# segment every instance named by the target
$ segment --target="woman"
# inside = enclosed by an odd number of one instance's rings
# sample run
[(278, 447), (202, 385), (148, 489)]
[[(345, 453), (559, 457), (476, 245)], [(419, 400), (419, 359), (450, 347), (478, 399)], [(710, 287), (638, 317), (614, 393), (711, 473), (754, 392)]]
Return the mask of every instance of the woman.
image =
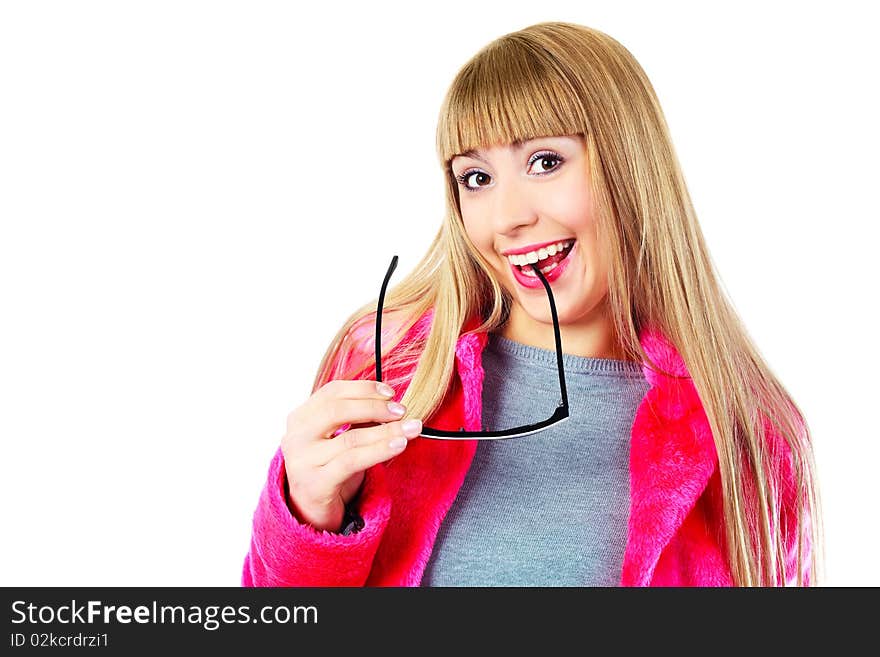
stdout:
[[(361, 307), (343, 325), (323, 357), (310, 398), (292, 413), (256, 512), (241, 582), (246, 586), (473, 585), (815, 585), (821, 525), (810, 434), (803, 415), (752, 344), (716, 279), (656, 95), (640, 66), (623, 46), (598, 30), (552, 21), (504, 35), (481, 50), (459, 71), (443, 101), (436, 143), (446, 181), (447, 215), (428, 252), (411, 274), (390, 290), (379, 314), (382, 356), (376, 368), (376, 302)], [(566, 420), (511, 440), (435, 439), (441, 433), (534, 424), (557, 394), (553, 364), (557, 361)], [(572, 385), (570, 410), (563, 375)]]

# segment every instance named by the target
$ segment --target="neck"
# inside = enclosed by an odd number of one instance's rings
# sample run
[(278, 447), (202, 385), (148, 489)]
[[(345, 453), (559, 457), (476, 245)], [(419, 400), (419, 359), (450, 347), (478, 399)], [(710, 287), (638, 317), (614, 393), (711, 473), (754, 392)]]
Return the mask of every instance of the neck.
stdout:
[[(560, 334), (563, 353), (584, 357), (620, 360), (627, 360), (621, 346), (616, 338), (612, 322), (605, 304), (602, 308), (575, 323), (567, 324), (560, 323)], [(523, 311), (521, 307), (515, 306), (511, 311), (508, 320), (498, 332), (503, 337), (527, 345), (552, 351), (556, 350), (552, 320), (547, 324), (537, 321)]]

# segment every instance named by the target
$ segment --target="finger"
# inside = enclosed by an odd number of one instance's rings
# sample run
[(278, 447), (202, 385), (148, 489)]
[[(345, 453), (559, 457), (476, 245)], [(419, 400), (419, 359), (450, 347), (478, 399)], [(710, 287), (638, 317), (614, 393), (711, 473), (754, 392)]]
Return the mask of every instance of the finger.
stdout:
[(313, 395), (307, 402), (288, 417), (288, 431), (293, 442), (307, 443), (331, 437), (343, 425), (371, 422), (386, 422), (398, 419), (405, 413), (405, 408), (377, 391), (375, 382), (369, 387), (369, 382), (339, 381), (344, 384), (357, 383), (362, 384), (367, 383), (368, 387), (358, 386), (363, 397), (353, 398), (342, 395), (350, 394), (350, 386), (331, 386), (331, 390)]
[(359, 472), (363, 472), (377, 464), (388, 460), (404, 451), (409, 441), (404, 436), (396, 436), (391, 440), (398, 441), (398, 445), (394, 448), (391, 441), (383, 438), (363, 446), (345, 450), (324, 466), (331, 478), (340, 481), (344, 481)]
[(353, 432), (362, 429), (385, 426), (383, 423), (371, 422), (366, 422), (349, 425), (343, 425), (346, 431), (341, 431), (330, 437), (323, 439), (310, 441), (300, 450), (301, 460), (308, 468), (318, 468), (323, 466), (344, 448), (345, 440), (352, 441), (351, 437), (345, 438), (340, 442), (336, 442), (341, 438), (343, 433)]
[[(394, 394), (393, 389), (384, 382), (377, 382), (373, 380), (332, 380), (323, 385), (316, 393), (320, 396), (338, 397), (352, 399), (368, 398), (385, 399), (390, 399)], [(381, 392), (384, 388), (392, 391), (388, 394)]]
[[(378, 425), (374, 427), (349, 430), (332, 439), (314, 446), (314, 450), (311, 455), (315, 458), (314, 465), (325, 466), (342, 455), (347, 451), (376, 446), (380, 452), (391, 455), (399, 451), (397, 447), (393, 447), (389, 444), (394, 440), (400, 438), (412, 439), (418, 436), (423, 424), (417, 419), (408, 419)], [(386, 455), (384, 460), (391, 457)]]

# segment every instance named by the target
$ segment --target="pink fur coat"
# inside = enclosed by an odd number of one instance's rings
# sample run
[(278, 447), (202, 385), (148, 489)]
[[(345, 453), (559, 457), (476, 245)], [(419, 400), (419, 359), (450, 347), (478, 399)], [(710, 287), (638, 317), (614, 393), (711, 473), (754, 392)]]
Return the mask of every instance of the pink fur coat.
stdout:
[[(242, 586), (419, 586), (439, 529), (462, 484), (476, 450), (476, 441), (445, 441), (417, 438), (397, 457), (367, 470), (356, 509), (366, 522), (362, 531), (351, 535), (328, 533), (297, 522), (285, 501), (285, 468), (280, 447), (271, 462), (268, 477), (254, 513), (250, 548), (243, 562)], [(723, 547), (722, 498), (717, 455), (708, 421), (681, 357), (671, 343), (656, 331), (646, 330), (639, 336), (643, 349), (663, 369), (684, 379), (668, 377), (643, 365), (643, 372), (650, 386), (638, 408), (631, 431), (630, 464), (631, 493), (627, 540), (620, 579), (621, 586), (729, 586), (733, 583)], [(463, 332), (457, 343), (455, 356), (457, 377), (444, 403), (425, 425), (437, 428), (477, 430), (481, 427), (482, 353), (488, 334)], [(423, 338), (432, 320), (430, 310), (403, 339)], [(783, 499), (781, 521), (793, 527), (792, 505)], [(795, 573), (795, 541), (789, 541), (787, 573)], [(768, 437), (782, 456), (787, 455), (785, 442), (768, 430)], [(791, 486), (790, 470), (784, 457), (780, 461), (786, 485)], [(405, 391), (397, 385), (395, 399), (399, 401)]]

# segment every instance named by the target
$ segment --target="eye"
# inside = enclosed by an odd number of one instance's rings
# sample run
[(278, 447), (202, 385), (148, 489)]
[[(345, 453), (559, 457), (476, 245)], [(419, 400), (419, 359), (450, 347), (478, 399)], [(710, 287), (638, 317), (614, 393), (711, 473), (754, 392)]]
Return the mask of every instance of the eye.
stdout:
[(550, 151), (544, 151), (546, 152), (536, 153), (529, 161), (529, 165), (540, 162), (543, 167), (544, 162), (550, 161), (551, 162), (557, 162), (557, 165), (550, 167), (549, 171), (540, 172), (539, 175), (544, 175), (558, 168), (562, 161), (561, 156), (554, 152)]
[[(536, 175), (542, 176), (551, 173), (560, 167), (564, 160), (561, 155), (553, 151), (540, 151), (531, 156), (528, 163), (529, 168), (536, 163), (540, 163), (543, 168), (545, 162), (556, 162), (557, 164), (546, 170), (537, 173)], [(469, 192), (477, 192), (482, 185), (475, 187), (470, 186), (467, 181), (472, 177), (476, 176), (478, 180), (484, 180), (491, 177), (480, 169), (472, 168), (455, 177), (459, 185)]]

